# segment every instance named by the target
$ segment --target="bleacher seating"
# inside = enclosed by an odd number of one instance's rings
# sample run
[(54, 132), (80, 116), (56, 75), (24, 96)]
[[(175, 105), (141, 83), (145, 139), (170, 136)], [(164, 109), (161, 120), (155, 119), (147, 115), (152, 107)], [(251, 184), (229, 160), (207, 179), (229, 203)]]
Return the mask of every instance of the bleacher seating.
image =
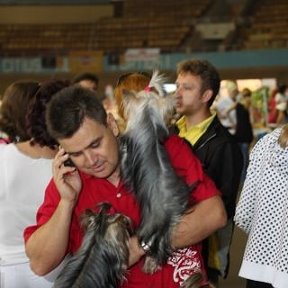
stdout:
[(273, 48), (288, 48), (288, 33), (287, 29), (288, 23), (288, 2), (285, 0), (265, 0), (263, 1), (257, 1), (259, 2), (255, 9), (255, 13), (253, 16), (253, 21), (250, 27), (244, 29), (243, 33), (244, 37), (242, 49), (249, 49), (249, 50)]
[(192, 0), (182, 0), (181, 5), (177, 2), (170, 0), (160, 0), (156, 1), (148, 0), (144, 1), (134, 0), (125, 0), (123, 8), (123, 13), (122, 17), (112, 18), (103, 18), (94, 23), (89, 23), (81, 24), (77, 23), (69, 24), (18, 24), (0, 25), (0, 46), (3, 54), (13, 54), (22, 53), (26, 54), (37, 51), (54, 51), (58, 53), (74, 50), (90, 50), (117, 51), (122, 52), (128, 48), (158, 47), (165, 51), (176, 51), (189, 32), (193, 27), (195, 20), (202, 15), (209, 4), (212, 0), (204, 0), (200, 1)]
[[(2, 55), (26, 55), (38, 53), (49, 52), (60, 54), (75, 50), (100, 50), (105, 52), (122, 53), (128, 48), (160, 48), (162, 52), (182, 52), (187, 50), (200, 52), (214, 50), (258, 49), (277, 48), (288, 48), (288, 34), (287, 30), (288, 20), (288, 0), (271, 0), (255, 1), (254, 12), (248, 19), (252, 19), (250, 26), (236, 27), (235, 31), (228, 33), (226, 38), (217, 42), (203, 40), (201, 35), (196, 31), (197, 23), (205, 22), (205, 14), (216, 0), (183, 0), (179, 1), (171, 0), (124, 0), (121, 14), (116, 17), (106, 17), (91, 23), (33, 24), (0, 24), (0, 50)], [(235, 9), (231, 8), (232, 14), (230, 18), (232, 24), (241, 12), (241, 8), (238, 4)], [(209, 12), (215, 12), (211, 8)]]

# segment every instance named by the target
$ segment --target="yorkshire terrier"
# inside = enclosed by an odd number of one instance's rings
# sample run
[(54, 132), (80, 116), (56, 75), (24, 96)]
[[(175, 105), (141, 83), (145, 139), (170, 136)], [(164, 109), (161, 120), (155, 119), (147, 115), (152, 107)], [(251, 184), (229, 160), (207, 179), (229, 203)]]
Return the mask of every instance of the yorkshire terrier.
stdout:
[(70, 258), (59, 275), (54, 284), (53, 288), (78, 288), (82, 287), (89, 288), (117, 288), (125, 279), (125, 274), (128, 267), (129, 254), (128, 245), (128, 241), (132, 233), (132, 224), (131, 219), (119, 213), (113, 214), (109, 213), (111, 206), (109, 203), (101, 203), (99, 214), (89, 209), (84, 213), (82, 223), (86, 231), (83, 242), (78, 252)]
[(141, 222), (139, 227), (136, 232), (143, 249), (149, 251), (148, 255), (145, 260), (143, 271), (147, 273), (152, 273), (156, 271), (158, 267), (165, 263), (174, 250), (171, 244), (171, 235), (174, 228), (179, 222), (182, 215), (186, 213), (187, 209), (191, 207), (190, 196), (191, 190), (195, 187), (189, 187), (175, 174), (164, 146), (165, 141), (169, 135), (167, 123), (173, 114), (175, 105), (175, 99), (174, 95), (165, 93), (163, 86), (165, 78), (156, 71), (153, 74), (148, 87), (144, 90), (137, 93), (130, 91), (123, 91), (124, 96), (123, 103), (124, 112), (127, 120), (127, 124), (126, 129), (120, 139), (121, 155), (121, 168), (122, 176), (126, 185), (135, 195), (141, 209)]
[[(174, 113), (174, 95), (166, 94), (163, 88), (164, 78), (156, 71), (152, 77), (148, 88), (138, 93), (131, 91), (124, 91), (123, 105), (128, 120), (125, 132), (120, 138), (121, 164), (121, 171), (123, 179), (127, 187), (135, 196), (140, 206), (142, 216), (140, 225), (136, 232), (143, 248), (149, 251), (146, 256), (143, 271), (147, 273), (153, 273), (166, 261), (173, 251), (171, 244), (171, 235), (175, 226), (179, 223), (181, 217), (192, 204), (190, 200), (190, 193), (197, 183), (189, 187), (175, 174), (164, 146), (165, 141), (169, 135), (166, 123)], [(89, 288), (118, 288), (124, 280), (127, 271), (129, 258), (128, 241), (133, 232), (131, 222), (128, 217), (119, 214), (109, 215), (110, 205), (106, 203), (101, 206), (100, 212), (96, 213), (90, 210), (86, 211), (84, 218), (84, 224), (86, 231), (82, 245), (79, 250), (68, 262), (54, 284), (54, 288), (78, 288), (82, 287)], [(196, 273), (188, 278), (180, 287), (184, 288), (199, 288), (202, 280), (202, 273)]]

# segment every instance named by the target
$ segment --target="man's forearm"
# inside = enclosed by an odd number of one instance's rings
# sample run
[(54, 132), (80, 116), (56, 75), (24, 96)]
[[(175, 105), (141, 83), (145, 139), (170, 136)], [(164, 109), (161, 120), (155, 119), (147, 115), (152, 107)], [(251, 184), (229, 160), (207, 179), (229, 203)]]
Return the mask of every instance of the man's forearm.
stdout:
[(69, 233), (72, 214), (73, 209), (73, 205), (64, 201), (60, 201), (58, 206), (50, 220), (31, 235), (26, 244), (26, 253), (30, 260), (31, 269), (38, 275), (42, 276), (48, 273), (60, 264), (66, 253), (69, 239)]
[(201, 241), (226, 224), (227, 218), (223, 202), (219, 196), (216, 196), (203, 201), (202, 201), (194, 206), (189, 213), (183, 216), (179, 224), (175, 228), (174, 232), (172, 236), (172, 246), (176, 248), (181, 248), (189, 246), (197, 243)]

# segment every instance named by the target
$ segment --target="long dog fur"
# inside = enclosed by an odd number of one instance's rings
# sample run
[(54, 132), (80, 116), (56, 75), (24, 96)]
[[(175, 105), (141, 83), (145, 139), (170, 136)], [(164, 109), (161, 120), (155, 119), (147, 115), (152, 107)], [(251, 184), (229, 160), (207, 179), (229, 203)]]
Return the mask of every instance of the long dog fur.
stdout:
[[(174, 109), (174, 96), (165, 94), (162, 88), (163, 79), (158, 73), (154, 73), (150, 83), (149, 91), (143, 91), (139, 93), (125, 92), (124, 107), (128, 117), (127, 129), (120, 139), (121, 158), (121, 172), (127, 187), (134, 193), (140, 205), (142, 218), (140, 226), (137, 231), (139, 239), (149, 244), (151, 250), (145, 260), (144, 271), (152, 274), (159, 266), (166, 262), (173, 251), (171, 244), (171, 234), (181, 217), (190, 206), (190, 192), (198, 183), (189, 187), (175, 174), (163, 144), (169, 134), (165, 122)], [(107, 204), (102, 204), (100, 212), (96, 213), (90, 210), (86, 211), (84, 218), (86, 231), (82, 245), (79, 250), (68, 262), (54, 284), (54, 288), (117, 288), (125, 278), (129, 258), (128, 241), (131, 234), (131, 225), (128, 218), (119, 214), (111, 215), (107, 213), (111, 205)], [(182, 288), (198, 288), (203, 276), (199, 273), (191, 276), (182, 284)]]
[(140, 226), (137, 230), (138, 238), (151, 246), (149, 255), (154, 259), (154, 263), (148, 258), (144, 266), (144, 271), (148, 273), (153, 273), (158, 266), (166, 262), (173, 250), (171, 246), (171, 234), (174, 228), (191, 203), (189, 203), (190, 195), (192, 187), (188, 187), (175, 173), (163, 144), (169, 135), (165, 120), (172, 114), (174, 107), (174, 99), (173, 95), (167, 95), (163, 89), (164, 78), (158, 72), (154, 72), (148, 88), (144, 91), (137, 93), (124, 91), (124, 99), (123, 104), (125, 113), (128, 120), (126, 130), (120, 140), (122, 156), (121, 167), (122, 175), (128, 188), (135, 193), (136, 197), (141, 208), (141, 215), (142, 217)]
[(128, 242), (131, 232), (131, 223), (129, 218), (120, 214), (116, 214), (112, 215), (107, 213), (112, 205), (103, 202), (99, 213), (96, 213), (91, 210), (87, 210), (83, 217), (84, 225), (86, 229), (84, 240), (78, 252), (70, 258), (58, 277), (55, 282), (53, 288), (117, 288), (121, 282), (125, 279), (125, 275), (128, 265), (129, 254), (128, 247)]

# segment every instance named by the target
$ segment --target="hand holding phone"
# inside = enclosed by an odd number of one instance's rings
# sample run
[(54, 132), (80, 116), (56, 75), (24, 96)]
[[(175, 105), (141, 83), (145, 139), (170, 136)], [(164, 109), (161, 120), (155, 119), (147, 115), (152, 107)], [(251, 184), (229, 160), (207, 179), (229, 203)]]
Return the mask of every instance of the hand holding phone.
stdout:
[(70, 202), (76, 203), (79, 194), (81, 190), (82, 184), (81, 178), (78, 171), (73, 162), (69, 157), (69, 153), (66, 153), (63, 148), (59, 145), (59, 150), (55, 157), (53, 161), (53, 178), (56, 186), (59, 192), (61, 198), (69, 201)]
[(66, 160), (65, 160), (63, 164), (65, 165), (63, 166), (70, 167), (75, 167), (75, 165), (71, 159), (69, 158)]
[[(69, 158), (63, 162), (63, 165), (66, 167), (76, 167), (72, 160)], [(68, 154), (66, 152), (65, 151), (64, 155)], [(59, 148), (62, 148), (60, 145)]]

